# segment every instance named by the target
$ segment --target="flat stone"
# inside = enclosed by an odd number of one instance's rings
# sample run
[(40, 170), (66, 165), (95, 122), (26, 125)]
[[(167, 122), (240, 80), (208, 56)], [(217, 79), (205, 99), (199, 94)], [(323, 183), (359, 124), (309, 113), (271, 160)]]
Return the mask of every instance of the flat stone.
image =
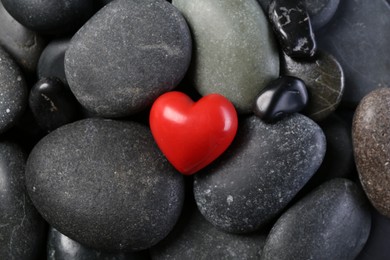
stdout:
[(317, 38), (317, 42), (320, 48), (332, 54), (340, 63), (344, 70), (346, 81), (346, 87), (345, 94), (343, 98), (344, 105), (356, 106), (363, 97), (373, 90), (382, 87), (390, 87), (390, 66), (388, 53), (390, 53), (390, 32), (389, 28), (390, 20), (390, 4), (384, 0), (360, 1), (347, 0), (340, 1), (339, 8), (335, 16), (329, 24), (316, 34)]
[(1, 0), (6, 10), (19, 22), (31, 30), (42, 33), (60, 35), (71, 33), (75, 31), (93, 14), (94, 0), (72, 0), (62, 1), (40, 0)]
[(57, 78), (43, 78), (34, 85), (30, 91), (29, 100), (29, 107), (38, 125), (46, 132), (50, 132), (61, 126), (72, 122), (78, 119), (78, 115), (80, 112), (79, 104), (69, 89)]
[(147, 253), (111, 253), (99, 251), (88, 248), (81, 244), (60, 233), (59, 231), (51, 227), (49, 231), (47, 246), (47, 260), (108, 260), (143, 260), (150, 259), (147, 257)]
[(45, 247), (45, 240), (46, 232), (44, 222), (35, 209), (28, 196), (25, 187), (25, 166), (26, 156), (18, 146), (12, 143), (2, 141), (0, 144), (0, 259), (38, 259)]
[(4, 132), (13, 126), (21, 116), (24, 111), (27, 102), (27, 87), (24, 78), (21, 71), (16, 63), (7, 52), (0, 47), (0, 133)]
[(307, 11), (310, 17), (312, 27), (315, 32), (324, 26), (329, 23), (329, 22), (335, 14), (338, 8), (340, 1), (341, 0), (306, 0), (305, 2)]
[(70, 38), (66, 38), (64, 39), (56, 39), (49, 43), (43, 51), (39, 59), (37, 67), (37, 72), (39, 79), (43, 78), (54, 77), (59, 78), (63, 83), (67, 85), (67, 81), (65, 73), (65, 53), (69, 46), (70, 42)]
[(285, 260), (293, 258), (296, 259), (316, 259), (320, 260), (337, 259), (354, 259), (362, 249), (367, 240), (369, 234), (371, 223), (371, 217), (363, 191), (355, 184), (351, 181), (344, 179), (334, 179), (325, 183), (289, 209), (278, 219), (268, 236), (261, 258), (265, 260), (272, 259)]
[(240, 113), (251, 113), (256, 97), (268, 82), (279, 77), (279, 55), (270, 26), (261, 8), (256, 0), (217, 0), (213, 1), (205, 0), (173, 0), (172, 3), (182, 12), (190, 27), (194, 41), (194, 49), (192, 62), (188, 77), (192, 85), (203, 95), (218, 93), (226, 97), (233, 103)]
[(222, 259), (226, 260), (243, 259), (259, 259), (266, 237), (264, 234), (238, 235), (226, 233), (217, 229), (212, 225), (201, 215), (197, 209), (192, 209), (182, 215), (180, 220), (168, 237), (151, 249), (151, 255), (153, 260), (167, 260), (198, 259)]
[(304, 0), (291, 1), (289, 0), (273, 0), (269, 6), (268, 14), (275, 33), (284, 52), (291, 57), (296, 58), (312, 58), (316, 53), (317, 47), (314, 35)]
[(319, 126), (306, 117), (299, 114), (295, 114), (273, 124), (266, 124), (260, 119), (254, 116), (242, 120), (236, 138), (233, 143), (217, 161), (203, 171), (194, 176), (194, 193), (198, 207), (207, 220), (221, 230), (234, 233), (245, 233), (255, 231), (273, 218), (286, 206), (316, 171), (320, 165), (325, 154), (326, 146), (325, 136)]
[(309, 102), (303, 113), (315, 121), (320, 121), (324, 119), (332, 113), (333, 113), (341, 101), (344, 91), (344, 76), (342, 68), (336, 59), (332, 56), (323, 52), (319, 52), (315, 60), (311, 61), (295, 60), (285, 54), (282, 64), (282, 75), (287, 75), (296, 77), (301, 79), (305, 82), (309, 95)]
[(371, 202), (377, 210), (388, 217), (390, 217), (390, 134), (389, 130), (390, 124), (390, 89), (386, 88), (382, 88), (374, 91), (367, 95), (360, 103), (355, 112), (352, 131), (355, 160), (360, 179), (363, 187), (367, 195)]
[(254, 111), (255, 115), (266, 121), (275, 121), (287, 115), (299, 112), (308, 104), (308, 93), (304, 82), (298, 78), (287, 76), (282, 76), (275, 80), (270, 82), (264, 90), (261, 93), (256, 100)]
[(184, 188), (183, 177), (174, 170), (158, 149), (148, 128), (132, 121), (125, 123), (111, 120), (97, 119), (86, 119), (59, 128), (43, 138), (34, 148), (29, 157), (26, 168), (26, 185), (31, 198), (41, 215), (55, 228), (65, 235), (80, 243), (98, 250), (117, 251), (130, 251), (148, 248), (160, 241), (170, 232), (180, 215), (184, 197)]
[(120, 0), (112, 3), (103, 8), (81, 28), (73, 38), (65, 57), (65, 67), (67, 79), (72, 91), (83, 106), (101, 116), (106, 117), (121, 117), (136, 113), (150, 106), (157, 97), (166, 92), (171, 90), (180, 82), (187, 70), (191, 56), (191, 41), (190, 32), (184, 19), (178, 10), (165, 0), (148, 0), (144, 1), (126, 0)]
[(4, 8), (0, 0), (0, 46), (13, 56), (15, 60), (21, 68), (25, 71), (29, 73), (33, 73), (35, 71), (38, 61), (40, 55), (44, 47), (45, 42), (43, 38), (36, 33), (28, 29), (15, 20)]

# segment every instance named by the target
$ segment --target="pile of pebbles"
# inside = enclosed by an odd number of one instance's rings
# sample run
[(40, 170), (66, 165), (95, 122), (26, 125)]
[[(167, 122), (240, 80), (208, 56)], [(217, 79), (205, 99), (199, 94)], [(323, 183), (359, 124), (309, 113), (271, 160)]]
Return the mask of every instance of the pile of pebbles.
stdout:
[[(119, 259), (355, 259), (359, 260), (388, 259), (390, 234), (390, 30), (390, 6), (387, 0), (358, 1), (352, 0), (106, 0), (0, 0), (0, 259)], [(172, 90), (183, 92), (196, 101), (209, 94), (218, 93), (232, 102), (238, 114), (239, 125), (234, 141), (218, 159), (192, 176), (183, 176), (167, 160), (156, 144), (149, 127), (149, 110), (157, 98)]]

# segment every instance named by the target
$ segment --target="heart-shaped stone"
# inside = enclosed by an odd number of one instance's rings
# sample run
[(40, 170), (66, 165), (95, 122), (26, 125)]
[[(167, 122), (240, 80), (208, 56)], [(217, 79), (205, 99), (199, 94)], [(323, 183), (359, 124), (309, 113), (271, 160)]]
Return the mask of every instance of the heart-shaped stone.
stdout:
[(218, 94), (211, 94), (204, 97), (195, 103), (189, 97), (182, 93), (178, 92), (169, 92), (159, 97), (153, 105), (150, 114), (150, 127), (155, 140), (161, 150), (174, 167), (183, 174), (188, 175), (195, 173), (209, 164), (222, 154), (232, 142), (236, 134), (238, 121), (236, 110), (229, 100)]

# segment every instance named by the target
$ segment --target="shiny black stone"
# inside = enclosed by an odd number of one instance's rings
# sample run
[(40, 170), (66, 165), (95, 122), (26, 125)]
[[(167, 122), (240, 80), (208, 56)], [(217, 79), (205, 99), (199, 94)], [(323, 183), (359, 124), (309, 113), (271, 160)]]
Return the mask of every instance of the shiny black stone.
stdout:
[(304, 82), (298, 78), (294, 77), (287, 76), (283, 76), (269, 83), (259, 96), (256, 101), (254, 111), (255, 115), (266, 121), (273, 121), (281, 118), (286, 115), (294, 113), (299, 112), (307, 105), (308, 101), (308, 93)]
[(269, 8), (269, 18), (278, 39), (285, 53), (291, 57), (298, 58), (309, 58), (314, 56), (316, 52), (316, 43), (309, 16), (304, 1), (278, 0), (271, 1)]
[(43, 78), (36, 83), (30, 91), (29, 100), (29, 105), (38, 125), (45, 131), (49, 132), (63, 125), (76, 120), (79, 107), (78, 102), (68, 88), (67, 89), (60, 80), (56, 78)]

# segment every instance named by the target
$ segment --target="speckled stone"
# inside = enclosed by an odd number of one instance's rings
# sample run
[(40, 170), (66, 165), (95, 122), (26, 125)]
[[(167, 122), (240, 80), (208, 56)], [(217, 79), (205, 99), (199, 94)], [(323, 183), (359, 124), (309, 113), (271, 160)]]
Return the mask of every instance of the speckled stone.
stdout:
[(194, 192), (197, 205), (201, 212), (213, 225), (222, 230), (234, 233), (244, 233), (256, 230), (279, 213), (285, 207), (316, 171), (320, 165), (325, 154), (326, 146), (325, 136), (319, 126), (305, 116), (297, 114), (272, 124), (267, 124), (257, 117), (253, 116), (243, 120), (239, 128), (236, 138), (233, 143), (218, 161), (202, 172), (197, 174), (194, 181)]
[(44, 47), (45, 41), (38, 34), (28, 29), (15, 20), (4, 8), (0, 0), (0, 46), (13, 56), (15, 60), (22, 69), (27, 72), (32, 73), (35, 71), (40, 55)]
[(256, 0), (194, 0), (190, 1), (184, 0), (173, 0), (172, 2), (184, 15), (191, 29), (194, 41), (194, 48), (193, 57), (189, 74), (189, 79), (192, 85), (203, 95), (214, 93), (222, 94), (232, 102), (240, 113), (250, 113), (258, 93), (272, 80), (279, 76), (279, 57), (271, 28), (261, 8)]
[(390, 87), (390, 65), (388, 52), (390, 54), (390, 32), (389, 28), (390, 20), (390, 3), (385, 0), (357, 1), (353, 0), (344, 0), (340, 2), (338, 10), (335, 16), (329, 24), (316, 34), (318, 44), (320, 48), (332, 54), (341, 64), (345, 73), (346, 83), (346, 90), (342, 101), (347, 105), (356, 106), (363, 97), (373, 90), (382, 87)]
[(93, 13), (93, 6), (94, 0), (69, 0), (63, 1), (41, 0), (1, 0), (5, 8), (15, 19), (28, 28), (38, 32), (58, 35), (70, 33), (76, 31)]
[(116, 251), (142, 250), (156, 244), (170, 232), (180, 215), (184, 197), (184, 188), (183, 177), (175, 171), (158, 149), (148, 128), (132, 121), (125, 123), (111, 120), (97, 119), (86, 119), (59, 128), (45, 137), (35, 146), (28, 159), (26, 169), (26, 185), (31, 198), (40, 213), (51, 225), (65, 235), (85, 245), (99, 250)]
[(95, 250), (88, 248), (77, 242), (62, 234), (54, 228), (50, 228), (47, 245), (47, 260), (140, 260), (144, 259), (145, 260), (150, 259), (147, 257), (147, 253), (109, 253)]
[(336, 59), (332, 56), (323, 52), (318, 52), (317, 58), (313, 61), (299, 61), (293, 59), (287, 55), (284, 55), (282, 66), (282, 74), (285, 75), (294, 76), (301, 79), (305, 82), (309, 95), (309, 102), (303, 113), (315, 121), (321, 121), (334, 112), (341, 100), (344, 92), (344, 76), (342, 68)]
[(190, 62), (192, 49), (190, 32), (184, 19), (178, 10), (165, 0), (118, 0), (103, 8), (81, 28), (73, 38), (65, 57), (65, 69), (68, 82), (72, 91), (81, 104), (86, 108), (103, 117), (121, 117), (136, 113), (148, 107), (160, 95), (173, 89), (181, 80), (186, 72)]
[(344, 179), (334, 179), (325, 183), (313, 192), (286, 211), (277, 221), (268, 236), (265, 246), (263, 250), (261, 259), (266, 260), (274, 259), (279, 260), (302, 259), (307, 259), (326, 260), (333, 259), (354, 260), (366, 242), (369, 234), (371, 223), (371, 218), (364, 194), (356, 184), (351, 181)]
[(355, 112), (352, 131), (354, 151), (356, 164), (361, 182), (366, 193), (371, 202), (377, 210), (388, 217), (390, 217), (390, 125), (390, 88), (383, 88), (374, 91), (367, 95), (360, 103)]
[(186, 214), (182, 216), (180, 220), (168, 237), (151, 249), (151, 255), (153, 260), (170, 260), (195, 259), (219, 259), (230, 260), (241, 259), (245, 260), (254, 259), (259, 259), (267, 236), (263, 234), (239, 235), (230, 234), (219, 230), (212, 225), (201, 215), (197, 209), (193, 209)]
[(10, 128), (15, 124), (22, 114), (26, 106), (27, 100), (27, 87), (23, 76), (18, 66), (15, 61), (11, 58), (9, 54), (0, 47), (0, 133), (4, 132)]
[(17, 145), (7, 142), (2, 141), (0, 144), (0, 259), (19, 260), (19, 259), (28, 260), (38, 259), (41, 251), (44, 251), (45, 239), (45, 225), (43, 220), (36, 211), (27, 194), (25, 187), (25, 166), (26, 156)]
[(314, 31), (318, 30), (327, 24), (332, 18), (335, 14), (338, 8), (340, 1), (341, 0), (306, 0), (305, 2), (307, 11), (310, 17), (311, 23)]

